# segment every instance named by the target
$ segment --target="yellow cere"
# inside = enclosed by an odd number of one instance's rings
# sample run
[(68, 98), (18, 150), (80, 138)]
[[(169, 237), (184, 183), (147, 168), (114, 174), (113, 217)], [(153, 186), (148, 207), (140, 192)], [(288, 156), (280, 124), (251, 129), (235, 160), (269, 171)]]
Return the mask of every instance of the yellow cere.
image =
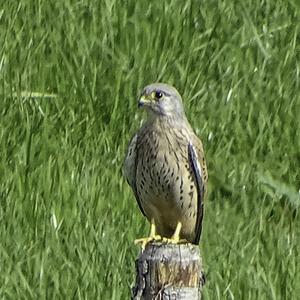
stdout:
[(154, 90), (151, 94), (151, 99), (155, 100), (156, 98), (156, 93)]

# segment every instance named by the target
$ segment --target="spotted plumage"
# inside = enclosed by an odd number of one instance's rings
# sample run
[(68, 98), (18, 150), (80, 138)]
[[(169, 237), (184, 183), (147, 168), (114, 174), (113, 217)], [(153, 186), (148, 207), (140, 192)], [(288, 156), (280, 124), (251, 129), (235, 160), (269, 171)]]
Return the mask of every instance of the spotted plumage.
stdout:
[(201, 232), (203, 212), (203, 201), (206, 188), (207, 173), (202, 144), (193, 131), (187, 120), (183, 109), (181, 97), (175, 88), (165, 84), (156, 83), (148, 86), (143, 90), (139, 105), (146, 108), (148, 112), (148, 119), (131, 140), (124, 165), (125, 176), (134, 193), (141, 210), (146, 217), (156, 225), (157, 233), (163, 237), (171, 237), (179, 222), (181, 225), (180, 238), (196, 244), (199, 242)]

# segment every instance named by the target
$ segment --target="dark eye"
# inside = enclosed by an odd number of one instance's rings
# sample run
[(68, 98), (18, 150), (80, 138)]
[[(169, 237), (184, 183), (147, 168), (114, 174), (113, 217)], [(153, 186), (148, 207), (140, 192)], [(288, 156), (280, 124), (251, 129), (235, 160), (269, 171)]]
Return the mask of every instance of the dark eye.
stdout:
[(155, 98), (158, 99), (162, 98), (163, 94), (161, 91), (156, 91), (155, 94)]

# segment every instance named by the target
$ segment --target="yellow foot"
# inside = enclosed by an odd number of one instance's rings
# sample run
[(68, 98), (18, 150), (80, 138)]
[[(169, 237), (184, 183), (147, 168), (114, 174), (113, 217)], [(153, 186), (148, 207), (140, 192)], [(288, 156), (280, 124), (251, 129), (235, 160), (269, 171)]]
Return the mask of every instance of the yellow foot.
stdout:
[(148, 237), (136, 239), (134, 242), (136, 244), (140, 244), (142, 245), (142, 249), (144, 250), (147, 244), (154, 241), (158, 241), (162, 240), (162, 237), (158, 235), (156, 235), (152, 237), (148, 236), (150, 237)]
[(180, 239), (180, 232), (182, 227), (182, 223), (180, 222), (179, 221), (176, 227), (175, 231), (171, 238), (163, 238), (163, 242), (172, 244), (176, 244), (187, 243), (187, 241), (183, 239)]
[(190, 243), (185, 239), (173, 239), (172, 237), (170, 238), (164, 238), (163, 237), (162, 242), (169, 244), (185, 244)]
[(156, 234), (156, 227), (154, 223), (155, 222), (151, 222), (151, 226), (150, 233), (149, 237), (141, 238), (135, 240), (135, 244), (142, 244), (142, 249), (144, 250), (147, 244), (153, 241), (159, 241), (163, 240), (161, 236)]

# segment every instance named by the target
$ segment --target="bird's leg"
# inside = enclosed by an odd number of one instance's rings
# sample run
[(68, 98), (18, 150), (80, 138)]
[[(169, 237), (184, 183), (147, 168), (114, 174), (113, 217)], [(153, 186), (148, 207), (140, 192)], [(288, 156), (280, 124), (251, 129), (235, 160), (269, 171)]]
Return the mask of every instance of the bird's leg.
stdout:
[(145, 247), (149, 242), (162, 240), (162, 237), (160, 235), (156, 234), (156, 226), (154, 221), (152, 218), (151, 223), (150, 232), (149, 237), (136, 239), (135, 242), (135, 244), (137, 244), (141, 243), (142, 245), (142, 249), (145, 249)]
[(178, 243), (180, 239), (180, 232), (182, 227), (182, 223), (180, 222), (178, 222), (174, 233), (172, 237), (171, 236), (171, 240), (174, 240), (175, 243)]
[(174, 233), (171, 238), (163, 238), (163, 241), (167, 243), (176, 244), (181, 243), (185, 243), (188, 241), (180, 239), (180, 234), (182, 226), (182, 223), (180, 222), (178, 222)]

